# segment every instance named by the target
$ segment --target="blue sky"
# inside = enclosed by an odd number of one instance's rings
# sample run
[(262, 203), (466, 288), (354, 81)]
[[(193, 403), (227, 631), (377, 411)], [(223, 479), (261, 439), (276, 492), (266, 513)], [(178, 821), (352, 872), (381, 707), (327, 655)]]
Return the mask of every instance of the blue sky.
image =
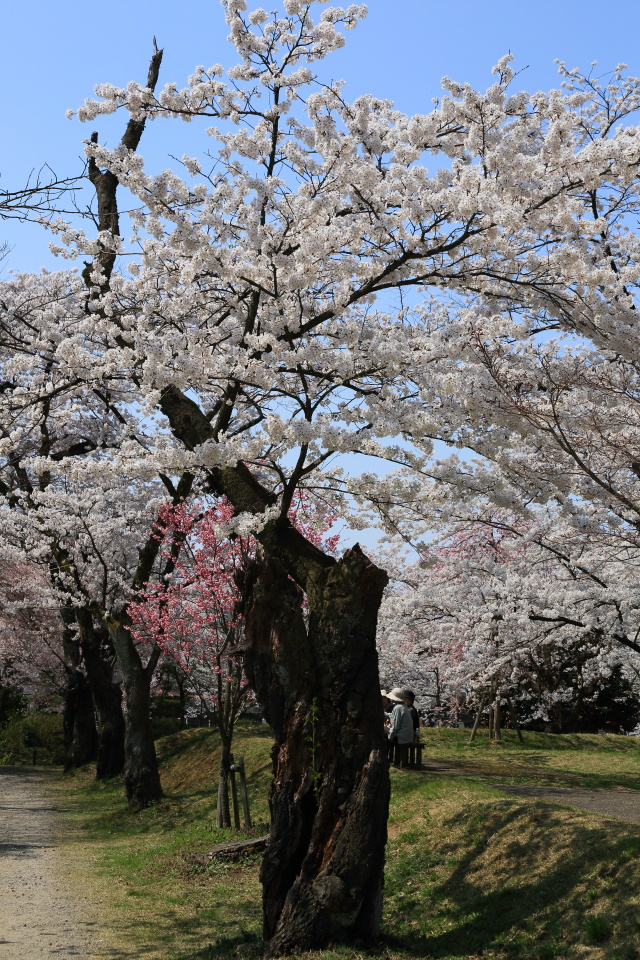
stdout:
[[(92, 95), (95, 83), (110, 82), (120, 85), (145, 79), (154, 34), (165, 51), (160, 83), (174, 81), (181, 87), (196, 64), (235, 63), (234, 51), (226, 41), (227, 30), (218, 0), (190, 0), (189, 4), (155, 0), (109, 0), (109, 4), (91, 4), (77, 0), (14, 2), (3, 5), (3, 51), (0, 60), (3, 106), (0, 128), (0, 184), (5, 190), (22, 185), (31, 170), (47, 162), (63, 177), (82, 170), (82, 142), (95, 126), (66, 120), (64, 113)], [(460, 0), (456, 3), (430, 0), (370, 0), (368, 18), (355, 30), (346, 34), (347, 46), (320, 65), (322, 79), (346, 79), (348, 99), (367, 92), (394, 100), (398, 108), (408, 113), (427, 112), (445, 74), (483, 89), (492, 82), (491, 66), (509, 50), (515, 55), (515, 69), (526, 68), (515, 83), (528, 90), (547, 89), (559, 85), (555, 57), (585, 69), (596, 59), (604, 72), (625, 61), (633, 74), (640, 74), (640, 55), (637, 42), (640, 25), (640, 0), (618, 0), (615, 6), (584, 0), (540, 0), (532, 5), (512, 0)], [(67, 268), (70, 263), (53, 259), (47, 248), (50, 237), (38, 226), (0, 221), (0, 242), (7, 240), (13, 248), (0, 268), (0, 275), (10, 269)], [(174, 121), (160, 121), (146, 129), (141, 149), (154, 168), (167, 166), (166, 155), (202, 154), (211, 143), (193, 127)], [(115, 143), (122, 134), (123, 116), (100, 120), (100, 142)], [(357, 534), (367, 546), (375, 542), (375, 532)], [(260, 0), (268, 11), (275, 4)], [(376, 465), (359, 463), (359, 469)]]
[[(48, 161), (59, 175), (71, 175), (81, 170), (82, 142), (91, 129), (65, 118), (65, 109), (78, 106), (100, 81), (124, 85), (129, 79), (144, 80), (154, 34), (165, 53), (161, 81), (183, 83), (196, 64), (233, 63), (235, 55), (225, 40), (227, 31), (218, 0), (190, 0), (189, 4), (154, 0), (110, 0), (109, 4), (33, 0), (29, 3), (6, 3), (3, 14), (3, 52), (0, 64), (3, 104), (0, 132), (0, 183), (6, 190), (23, 182), (30, 170)], [(370, 0), (368, 18), (347, 36), (347, 46), (324, 63), (324, 78), (345, 78), (348, 98), (367, 92), (394, 99), (398, 108), (408, 112), (426, 112), (444, 74), (485, 88), (491, 81), (490, 68), (508, 49), (516, 56), (516, 69), (528, 67), (517, 80), (526, 90), (549, 88), (558, 84), (554, 57), (585, 69), (595, 59), (605, 71), (622, 61), (637, 75), (640, 71), (637, 40), (640, 23), (639, 0), (618, 0), (615, 6), (577, 0), (539, 0), (533, 5), (504, 0), (460, 0), (456, 4), (423, 0)], [(0, 241), (7, 240), (13, 247), (4, 269), (37, 269), (40, 265), (68, 266), (50, 259), (47, 249), (48, 238), (39, 228), (0, 221)], [(145, 135), (141, 152), (152, 155), (162, 167), (167, 153), (203, 152), (207, 145), (204, 137), (199, 151), (190, 128), (178, 122), (158, 122)], [(101, 139), (117, 139), (123, 121), (111, 118), (100, 123)]]

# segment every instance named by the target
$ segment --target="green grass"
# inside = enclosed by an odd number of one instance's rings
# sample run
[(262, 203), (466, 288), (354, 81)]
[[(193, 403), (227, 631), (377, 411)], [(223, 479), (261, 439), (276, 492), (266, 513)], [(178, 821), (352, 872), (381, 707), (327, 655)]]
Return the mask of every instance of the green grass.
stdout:
[(0, 724), (0, 765), (17, 765), (32, 764), (34, 756), (38, 765), (60, 765), (64, 762), (62, 715), (39, 712), (32, 712), (21, 715), (16, 715)]
[[(384, 960), (406, 960), (410, 958), (532, 960), (560, 957), (570, 960), (632, 960), (640, 957), (640, 827), (541, 802), (507, 798), (492, 787), (493, 779), (504, 781), (506, 768), (517, 768), (514, 777), (557, 783), (557, 775), (575, 777), (582, 783), (600, 777), (613, 787), (628, 784), (636, 775), (639, 747), (632, 738), (528, 734), (524, 747), (507, 737), (500, 747), (490, 747), (485, 737), (469, 748), (467, 730), (424, 731), (428, 756), (459, 769), (459, 776), (393, 770), (382, 943), (373, 955)], [(92, 784), (89, 771), (60, 781), (54, 789), (62, 791), (70, 825), (69, 854), (84, 861), (84, 876), (102, 902), (110, 940), (108, 957), (129, 960), (207, 960), (214, 957), (257, 958), (260, 954), (260, 894), (257, 857), (246, 857), (240, 862), (210, 864), (202, 854), (229, 835), (214, 828), (218, 738), (208, 729), (177, 734), (159, 742), (166, 799), (148, 811), (132, 814), (125, 807), (120, 783)], [(264, 727), (242, 724), (234, 751), (245, 756), (253, 812), (259, 833), (266, 829), (270, 739)], [(371, 955), (358, 949), (336, 948), (305, 956), (326, 960), (356, 960)]]
[(503, 731), (503, 739), (495, 745), (490, 742), (486, 731), (480, 730), (474, 744), (469, 744), (469, 731), (460, 729), (424, 729), (421, 736), (425, 744), (424, 759), (442, 763), (456, 770), (496, 782), (608, 789), (617, 788), (640, 789), (640, 742), (637, 738), (614, 735), (580, 734), (558, 735), (524, 731), (524, 742), (520, 743), (514, 731)]

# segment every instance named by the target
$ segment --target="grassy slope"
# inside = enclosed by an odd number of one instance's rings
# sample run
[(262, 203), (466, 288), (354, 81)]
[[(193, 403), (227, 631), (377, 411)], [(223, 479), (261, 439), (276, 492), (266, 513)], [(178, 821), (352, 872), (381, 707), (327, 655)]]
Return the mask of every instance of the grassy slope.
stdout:
[[(386, 958), (519, 958), (537, 960), (554, 957), (630, 960), (640, 957), (640, 827), (574, 811), (558, 805), (507, 798), (491, 787), (491, 780), (597, 786), (640, 786), (640, 746), (630, 738), (527, 734), (524, 748), (509, 736), (495, 749), (484, 738), (469, 748), (467, 730), (425, 731), (427, 757), (458, 768), (458, 776), (392, 770), (392, 802), (383, 941), (377, 955)], [(69, 853), (85, 856), (87, 879), (96, 886), (110, 929), (107, 957), (150, 960), (202, 960), (217, 956), (259, 957), (260, 910), (257, 857), (238, 863), (209, 865), (198, 855), (226, 837), (215, 829), (216, 737), (209, 730), (180, 733), (159, 742), (167, 799), (150, 811), (131, 815), (123, 805), (120, 784), (91, 784), (90, 774), (79, 774), (60, 783), (74, 830)], [(234, 750), (246, 758), (253, 813), (260, 833), (266, 827), (270, 740), (266, 729), (248, 724), (240, 730)], [(361, 950), (332, 949), (313, 956), (354, 960), (365, 955)]]
[(529, 732), (524, 733), (524, 744), (518, 741), (515, 733), (508, 730), (503, 732), (503, 741), (497, 745), (490, 744), (485, 731), (481, 731), (475, 744), (469, 744), (469, 732), (455, 729), (423, 730), (423, 739), (428, 738), (428, 747), (425, 753), (426, 760), (432, 759), (455, 769), (508, 783), (525, 783), (558, 786), (613, 789), (617, 788), (640, 789), (640, 745), (636, 738), (612, 735), (578, 734), (558, 735)]

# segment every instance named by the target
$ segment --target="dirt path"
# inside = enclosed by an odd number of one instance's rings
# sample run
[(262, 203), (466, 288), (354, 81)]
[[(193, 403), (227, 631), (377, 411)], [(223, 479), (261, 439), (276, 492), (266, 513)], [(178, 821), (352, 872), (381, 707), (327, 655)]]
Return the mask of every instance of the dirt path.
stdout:
[(573, 807), (582, 811), (613, 818), (633, 823), (640, 823), (640, 791), (623, 789), (599, 789), (547, 786), (506, 784), (498, 782), (498, 777), (482, 775), (477, 768), (466, 769), (461, 765), (455, 767), (430, 759), (425, 764), (425, 769), (429, 772), (436, 772), (448, 776), (471, 777), (480, 777), (494, 788), (511, 795), (526, 798), (546, 800)]
[(581, 788), (570, 788), (543, 786), (492, 784), (497, 789), (517, 797), (546, 800), (573, 807), (583, 811), (634, 823), (640, 823), (640, 791), (628, 790), (600, 790)]
[(92, 950), (96, 932), (94, 920), (94, 911), (88, 898), (74, 893), (65, 876), (65, 865), (57, 845), (60, 835), (59, 809), (43, 789), (47, 781), (58, 773), (41, 770), (0, 767), (0, 960), (41, 960), (45, 958), (90, 958), (100, 955)]

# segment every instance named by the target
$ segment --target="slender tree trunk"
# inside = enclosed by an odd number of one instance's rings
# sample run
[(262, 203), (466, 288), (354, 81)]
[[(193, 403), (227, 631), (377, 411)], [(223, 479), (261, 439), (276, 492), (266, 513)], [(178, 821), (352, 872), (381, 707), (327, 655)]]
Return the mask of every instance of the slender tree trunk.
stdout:
[(389, 778), (375, 640), (377, 614), (387, 577), (355, 547), (339, 562), (318, 572), (308, 581), (309, 627), (305, 627), (299, 590), (275, 558), (256, 563), (248, 590), (246, 671), (277, 739), (272, 753), (273, 780), (270, 792), (271, 832), (261, 871), (263, 890), (263, 931), (270, 956), (323, 947), (332, 942), (376, 941), (379, 931), (389, 796)]
[(125, 727), (122, 706), (122, 689), (113, 679), (113, 671), (115, 652), (107, 631), (102, 628), (97, 630), (89, 613), (84, 611), (79, 615), (80, 631), (80, 643), (95, 710), (98, 741), (96, 763), (96, 780), (108, 779), (120, 775), (124, 768), (124, 749)]
[(182, 730), (186, 728), (186, 686), (184, 677), (180, 678), (177, 678), (176, 682), (178, 687), (179, 697), (179, 704), (180, 714), (179, 718), (180, 724), (180, 729)]
[(125, 734), (124, 743), (125, 762), (124, 771), (124, 780), (127, 799), (130, 807), (137, 809), (145, 808), (163, 796), (160, 779), (150, 716), (150, 689), (152, 677), (159, 658), (159, 650), (155, 648), (148, 663), (144, 666), (127, 626), (112, 620), (109, 624), (109, 635), (116, 651), (123, 677)]
[(229, 801), (229, 770), (231, 763), (231, 740), (225, 733), (220, 725), (219, 726), (221, 737), (221, 755), (219, 771), (219, 779), (216, 823), (218, 828), (231, 828), (231, 821)]
[(485, 703), (486, 699), (486, 694), (483, 694), (480, 701), (476, 715), (470, 738), (469, 742), (473, 743), (476, 737), (478, 728)]
[(497, 742), (501, 740), (501, 710), (500, 697), (498, 693), (494, 702), (494, 740)]
[(523, 736), (520, 727), (518, 723), (517, 717), (513, 703), (512, 699), (507, 697), (507, 705), (510, 713), (511, 719), (518, 736), (519, 741), (523, 743)]

